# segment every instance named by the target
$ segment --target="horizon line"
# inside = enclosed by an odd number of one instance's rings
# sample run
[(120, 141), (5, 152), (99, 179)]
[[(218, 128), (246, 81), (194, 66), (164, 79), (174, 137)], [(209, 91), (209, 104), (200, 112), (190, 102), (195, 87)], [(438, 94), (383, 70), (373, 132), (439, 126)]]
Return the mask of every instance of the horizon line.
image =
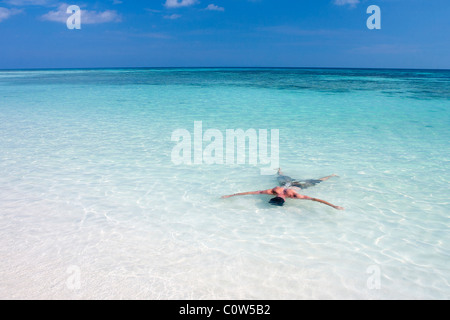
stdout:
[(43, 71), (47, 70), (51, 71), (66, 70), (117, 70), (150, 69), (299, 69), (333, 69), (340, 70), (338, 69), (363, 70), (414, 70), (437, 71), (450, 71), (450, 68), (408, 68), (384, 67), (380, 68), (374, 67), (279, 67), (273, 66), (269, 67), (249, 66), (231, 66), (226, 67), (222, 66), (208, 67), (201, 66), (197, 67), (184, 67), (180, 66), (176, 67), (172, 66), (173, 67), (164, 66), (166, 67), (58, 67), (42, 68), (38, 67), (34, 68), (5, 68), (7, 69), (0, 68), (0, 71)]

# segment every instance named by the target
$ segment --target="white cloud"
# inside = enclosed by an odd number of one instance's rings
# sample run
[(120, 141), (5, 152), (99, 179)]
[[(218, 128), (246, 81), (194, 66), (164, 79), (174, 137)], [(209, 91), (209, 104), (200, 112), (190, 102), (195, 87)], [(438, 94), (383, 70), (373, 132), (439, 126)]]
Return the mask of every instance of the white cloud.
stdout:
[(353, 7), (357, 5), (360, 1), (358, 0), (334, 0), (334, 4), (341, 6), (348, 5), (352, 6)]
[(35, 6), (33, 5), (45, 6), (56, 3), (54, 2), (56, 1), (48, 0), (5, 0), (4, 2), (11, 5), (18, 6)]
[(173, 8), (186, 7), (194, 5), (198, 3), (198, 1), (196, 0), (166, 0), (165, 4), (163, 5), (167, 8)]
[(145, 10), (148, 12), (153, 13), (160, 13), (163, 11), (159, 10), (158, 10), (146, 8)]
[(165, 19), (174, 20), (181, 18), (182, 16), (178, 14), (171, 14), (173, 15), (168, 15), (164, 16)]
[(226, 10), (222, 7), (220, 7), (214, 4), (211, 4), (207, 6), (206, 10), (215, 11), (220, 11), (222, 12)]
[(5, 20), (12, 16), (20, 13), (22, 11), (17, 9), (13, 9), (1, 8), (0, 6), (0, 22), (4, 21)]
[[(82, 24), (98, 24), (112, 22), (121, 22), (121, 16), (117, 12), (112, 10), (108, 10), (101, 12), (85, 10), (81, 9), (81, 20)], [(57, 10), (49, 12), (40, 17), (42, 20), (49, 21), (65, 23), (70, 16), (67, 12), (68, 4), (61, 4)]]

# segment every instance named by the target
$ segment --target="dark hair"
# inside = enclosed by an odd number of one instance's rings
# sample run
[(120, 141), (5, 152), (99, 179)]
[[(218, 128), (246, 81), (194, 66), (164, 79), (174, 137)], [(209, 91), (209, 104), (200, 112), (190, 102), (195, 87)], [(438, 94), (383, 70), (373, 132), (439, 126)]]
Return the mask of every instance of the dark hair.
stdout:
[(282, 198), (280, 197), (276, 197), (272, 199), (268, 202), (271, 204), (277, 206), (283, 206), (285, 202), (286, 201)]

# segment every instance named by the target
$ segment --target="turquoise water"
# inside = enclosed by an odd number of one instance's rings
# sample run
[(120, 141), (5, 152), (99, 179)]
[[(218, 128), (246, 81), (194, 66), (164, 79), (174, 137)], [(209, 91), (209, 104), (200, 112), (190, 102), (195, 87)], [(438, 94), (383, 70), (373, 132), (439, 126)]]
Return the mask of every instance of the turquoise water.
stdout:
[[(0, 71), (0, 298), (250, 299), (446, 299), (450, 297), (449, 177), (450, 71), (303, 69), (127, 69), (121, 70)], [(314, 202), (290, 200), (281, 208), (268, 205), (268, 196), (251, 196), (222, 200), (221, 195), (272, 188), (276, 185), (276, 176), (261, 175), (259, 165), (241, 164), (173, 164), (171, 154), (176, 143), (170, 139), (175, 130), (184, 129), (194, 134), (194, 121), (202, 121), (203, 130), (252, 129), (279, 129), (280, 165), (285, 173), (295, 178), (318, 178), (335, 173), (340, 175), (302, 193), (347, 208), (342, 212)]]

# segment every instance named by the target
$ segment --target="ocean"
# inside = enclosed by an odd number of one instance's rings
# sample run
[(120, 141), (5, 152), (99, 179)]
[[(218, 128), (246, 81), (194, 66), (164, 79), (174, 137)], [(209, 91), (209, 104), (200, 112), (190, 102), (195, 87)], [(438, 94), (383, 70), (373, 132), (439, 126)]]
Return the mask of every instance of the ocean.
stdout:
[[(450, 71), (427, 70), (321, 69), (173, 69), (0, 70), (0, 299), (444, 299), (450, 299), (450, 208), (449, 204), (450, 120)], [(247, 161), (225, 161), (225, 154), (216, 149), (215, 162), (195, 161), (194, 154), (204, 155), (212, 141), (203, 136), (207, 131), (226, 137), (227, 130), (256, 131), (261, 142), (261, 132), (278, 132), (279, 161), (250, 163), (250, 141), (246, 147)], [(269, 205), (270, 196), (254, 195), (222, 199), (223, 195), (274, 188), (277, 184), (277, 166), (294, 179), (316, 179), (334, 174), (339, 176), (299, 192), (344, 207), (343, 212), (313, 201), (288, 199), (282, 208)], [(191, 134), (191, 161), (174, 162), (174, 150), (179, 142), (173, 137), (176, 130)], [(202, 124), (201, 138), (196, 140), (195, 124)], [(261, 173), (272, 165), (273, 174)]]

